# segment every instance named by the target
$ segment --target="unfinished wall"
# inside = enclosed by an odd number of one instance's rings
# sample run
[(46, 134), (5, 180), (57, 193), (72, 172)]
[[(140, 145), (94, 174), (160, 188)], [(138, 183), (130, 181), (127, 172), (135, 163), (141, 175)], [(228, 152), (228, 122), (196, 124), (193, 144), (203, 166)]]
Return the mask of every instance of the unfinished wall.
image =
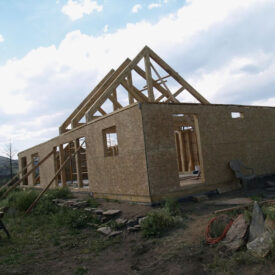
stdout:
[[(23, 157), (27, 157), (27, 164), (31, 159), (31, 154), (38, 153), (41, 159), (56, 146), (66, 143), (81, 137), (85, 137), (87, 144), (87, 153), (86, 151), (89, 183), (89, 190), (97, 197), (101, 197), (135, 201), (150, 202), (144, 142), (144, 137), (142, 127), (141, 113), (138, 104), (132, 106), (103, 117), (92, 122), (63, 134), (49, 141), (19, 153), (19, 159)], [(106, 156), (104, 149), (104, 134), (105, 130), (115, 126), (116, 129), (118, 142), (118, 154), (111, 156)], [(46, 185), (55, 174), (54, 165), (54, 159), (52, 155), (46, 162), (41, 165), (40, 170), (41, 183), (42, 187)], [(28, 179), (29, 186), (33, 185), (31, 174)], [(52, 187), (56, 187), (53, 183)]]
[[(233, 159), (238, 159), (244, 162), (246, 165), (255, 169), (256, 174), (275, 173), (275, 108), (243, 106), (225, 105), (177, 104), (142, 104), (142, 112), (146, 146), (148, 173), (151, 194), (154, 200), (158, 200), (164, 196), (175, 195), (182, 196), (191, 193), (205, 191), (213, 189), (222, 184), (231, 184), (234, 179), (233, 174), (228, 167), (228, 162)], [(179, 187), (178, 170), (176, 160), (176, 153), (173, 129), (172, 124), (172, 115), (177, 113), (196, 114), (198, 118), (203, 161), (204, 175), (205, 183), (191, 186)], [(242, 118), (231, 118), (231, 112), (241, 112)]]

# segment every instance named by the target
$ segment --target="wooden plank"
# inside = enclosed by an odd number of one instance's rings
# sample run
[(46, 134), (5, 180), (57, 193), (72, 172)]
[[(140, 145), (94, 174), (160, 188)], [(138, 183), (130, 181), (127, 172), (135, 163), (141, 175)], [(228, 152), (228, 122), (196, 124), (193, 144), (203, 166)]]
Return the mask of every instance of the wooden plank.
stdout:
[[(97, 99), (101, 98), (100, 97), (105, 91), (117, 77), (126, 67), (126, 66), (130, 64), (131, 60), (128, 58), (116, 69), (118, 70), (113, 71), (113, 72), (102, 84), (94, 93), (94, 95), (88, 100), (80, 111), (73, 117), (71, 121), (72, 125), (73, 125), (80, 120), (93, 105)], [(88, 120), (86, 116), (86, 121), (89, 121), (89, 118)], [(115, 86), (114, 89), (116, 88)]]
[[(127, 83), (130, 89), (132, 90), (133, 83), (132, 80), (132, 72), (130, 71), (129, 75), (128, 73), (126, 80), (127, 78)], [(132, 95), (130, 95), (132, 94), (128, 92), (128, 96), (129, 104), (133, 104), (134, 103), (134, 99)]]
[[(167, 99), (173, 99), (174, 102), (176, 100), (172, 93), (169, 89), (167, 85), (166, 86), (165, 81), (162, 80), (161, 84), (163, 84), (166, 89), (167, 90), (169, 94), (169, 98)], [(161, 78), (161, 77), (151, 62), (150, 64), (151, 66), (154, 71), (159, 78), (160, 80)]]
[[(115, 88), (120, 85), (123, 80), (128, 76), (130, 72), (143, 57), (145, 52), (146, 47), (144, 47), (139, 54), (135, 57), (133, 61), (128, 64), (127, 66), (112, 83), (101, 95), (90, 108), (85, 114), (88, 119), (96, 112), (97, 108), (103, 104), (112, 92), (114, 88)], [(125, 81), (126, 83), (128, 82), (126, 81)]]
[(37, 165), (28, 172), (22, 177), (6, 191), (1, 197), (1, 198), (5, 198), (8, 194), (8, 193), (14, 189), (26, 178), (38, 167), (46, 161), (53, 153), (53, 151), (52, 151), (46, 155), (42, 160), (37, 163)]
[[(43, 195), (49, 188), (51, 185), (55, 180), (55, 179), (64, 168), (67, 163), (70, 160), (71, 154), (70, 157), (67, 158), (58, 170), (54, 176), (50, 181), (46, 187), (42, 191), (30, 206), (26, 211), (24, 215), (25, 217), (30, 212), (40, 199)], [(84, 142), (85, 141), (83, 141), (79, 148), (74, 152), (72, 156), (74, 156), (79, 151), (82, 146)]]
[[(169, 98), (170, 96), (167, 90), (162, 87), (159, 83), (154, 80), (153, 81), (153, 86), (162, 94), (166, 97)], [(146, 80), (146, 74), (139, 66), (135, 66), (134, 69), (138, 74)], [(179, 103), (180, 102), (176, 99), (175, 98), (175, 103)]]
[[(79, 105), (69, 116), (63, 123), (60, 127), (59, 130), (60, 134), (64, 133), (65, 131), (65, 130), (71, 122), (71, 121), (75, 116), (79, 117), (79, 113), (81, 113), (82, 109), (87, 107), (85, 107), (87, 103), (94, 95), (94, 94), (103, 84), (114, 72), (115, 70), (113, 69), (108, 72), (108, 73), (98, 84), (89, 94), (89, 95), (85, 97), (85, 98)], [(81, 116), (78, 121), (82, 118)], [(85, 112), (84, 113), (85, 115)]]
[(148, 47), (149, 55), (159, 66), (160, 66), (169, 74), (180, 84), (185, 87), (186, 90), (192, 95), (200, 102), (203, 104), (209, 104), (211, 103), (207, 100), (199, 93), (186, 81), (164, 61), (154, 52), (149, 48)]
[[(59, 154), (60, 168), (63, 165), (64, 161), (64, 153), (63, 144), (60, 144), (59, 147)], [(65, 170), (62, 170), (61, 175), (61, 181), (62, 187), (65, 187), (63, 188), (67, 187), (66, 179), (66, 175)]]
[[(178, 91), (176, 91), (173, 95), (175, 99), (184, 89), (185, 89), (183, 86), (179, 88)], [(170, 97), (165, 101), (165, 103), (170, 101), (171, 100)]]
[(133, 85), (131, 86), (133, 87), (129, 87), (128, 83), (124, 80), (120, 82), (122, 83), (121, 84), (132, 96), (133, 97), (139, 102), (148, 102), (148, 99), (144, 94), (140, 93), (138, 89)]
[(187, 169), (186, 170), (185, 158), (186, 160), (185, 153), (184, 140), (182, 135), (182, 131), (177, 131), (179, 135), (179, 148), (182, 167), (181, 171), (182, 170), (184, 173)]
[(76, 151), (75, 155), (76, 171), (77, 177), (78, 187), (82, 188), (83, 187), (83, 183), (82, 170), (81, 163), (80, 146), (79, 139), (75, 139), (77, 140), (74, 140), (74, 147)]
[(144, 58), (145, 68), (146, 77), (148, 93), (149, 102), (154, 102), (155, 100), (153, 88), (153, 84), (152, 79), (151, 69), (150, 62), (149, 53), (146, 51)]
[(113, 111), (114, 111), (123, 107), (117, 100), (117, 93), (115, 90), (112, 96), (111, 94), (109, 97), (109, 99), (113, 104)]
[[(57, 147), (54, 147), (53, 151), (54, 151), (53, 155), (54, 153), (54, 168), (55, 172), (58, 170), (57, 165), (58, 165), (57, 160)], [(58, 178), (56, 178), (55, 181), (55, 186), (58, 187)]]
[(23, 175), (23, 171), (24, 173), (26, 169), (27, 172), (27, 167), (29, 167), (32, 163), (32, 161), (30, 162), (21, 170), (11, 179), (5, 184), (4, 185), (0, 187), (0, 191), (1, 191), (15, 180), (20, 177), (20, 173), (21, 174)]

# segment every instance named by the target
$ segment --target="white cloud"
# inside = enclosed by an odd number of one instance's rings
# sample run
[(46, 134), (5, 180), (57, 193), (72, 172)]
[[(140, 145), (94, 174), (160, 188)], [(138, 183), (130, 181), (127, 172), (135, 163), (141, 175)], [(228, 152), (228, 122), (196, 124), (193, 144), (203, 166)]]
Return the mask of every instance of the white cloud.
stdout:
[(148, 9), (158, 8), (162, 6), (160, 3), (152, 3), (148, 5)]
[(141, 8), (142, 10), (142, 5), (141, 4), (137, 4), (133, 6), (132, 9), (132, 13), (137, 13)]
[(79, 1), (68, 0), (67, 4), (62, 7), (62, 11), (65, 15), (69, 16), (72, 21), (78, 20), (78, 19), (82, 18), (84, 14), (87, 14), (88, 15), (95, 11), (100, 12), (102, 11), (103, 7), (103, 6), (98, 4), (97, 1), (85, 0), (77, 0)]
[[(265, 86), (274, 88), (275, 60), (275, 39), (271, 28), (267, 28), (267, 32), (263, 31), (268, 18), (272, 23), (273, 17), (261, 9), (265, 3), (273, 3), (268, 1), (245, 0), (241, 1), (234, 0), (230, 1), (200, 0), (189, 0), (187, 4), (173, 14), (167, 15), (155, 23), (143, 21), (133, 24), (129, 24), (113, 33), (109, 33), (98, 36), (87, 35), (78, 30), (68, 33), (58, 46), (41, 47), (31, 51), (23, 58), (10, 60), (4, 65), (0, 66), (1, 83), (0, 120), (0, 138), (14, 136), (13, 140), (19, 144), (18, 149), (22, 149), (58, 134), (58, 127), (70, 113), (111, 68), (116, 68), (128, 57), (132, 58), (147, 44), (173, 67), (204, 96), (214, 103), (238, 103), (247, 104), (262, 100), (259, 104), (274, 104), (274, 91), (269, 92)], [(231, 40), (239, 29), (245, 30), (242, 35), (248, 44), (257, 48), (247, 49), (237, 53), (232, 48)], [(261, 15), (264, 19), (259, 29), (248, 29), (248, 23), (241, 21), (253, 11), (258, 12), (257, 16), (252, 17), (253, 22)], [(258, 43), (264, 43), (257, 45), (245, 37), (247, 33), (252, 33)], [(234, 26), (234, 31), (229, 38), (228, 33), (224, 33), (225, 26)], [(272, 43), (265, 43), (256, 36), (260, 34), (270, 38)], [(218, 55), (222, 56), (219, 64), (208, 65), (217, 59)], [(220, 41), (225, 41), (222, 47), (215, 45), (216, 37)], [(269, 50), (265, 52), (264, 48), (266, 44), (271, 45)], [(47, 115), (61, 113), (51, 118)], [(192, 64), (192, 70), (188, 70), (188, 64)], [(5, 118), (10, 118), (10, 123), (6, 123)], [(45, 125), (46, 121), (51, 121), (50, 125)], [(197, 49), (194, 53), (191, 49)]]
[(103, 32), (106, 33), (107, 33), (109, 29), (109, 25), (107, 23), (104, 27)]
[(0, 43), (3, 42), (4, 42), (4, 38), (3, 35), (0, 34)]

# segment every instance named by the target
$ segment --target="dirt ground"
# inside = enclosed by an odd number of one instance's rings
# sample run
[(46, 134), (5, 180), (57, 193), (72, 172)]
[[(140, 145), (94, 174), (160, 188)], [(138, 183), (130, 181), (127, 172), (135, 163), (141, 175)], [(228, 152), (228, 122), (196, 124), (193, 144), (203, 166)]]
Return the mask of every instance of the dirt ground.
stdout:
[[(242, 192), (238, 191), (212, 197), (208, 201), (197, 202), (186, 200), (181, 202), (180, 207), (185, 218), (184, 225), (171, 231), (161, 238), (145, 239), (141, 236), (141, 232), (129, 233), (125, 232), (120, 236), (114, 238), (111, 245), (95, 253), (86, 248), (96, 233), (86, 229), (74, 237), (74, 241), (70, 240), (70, 245), (55, 245), (50, 244), (45, 248), (45, 244), (41, 249), (37, 246), (34, 250), (30, 244), (25, 246), (25, 253), (32, 253), (32, 260), (24, 263), (10, 265), (6, 264), (0, 266), (0, 274), (107, 274), (170, 274), (174, 275), (181, 274), (235, 274), (240, 273), (244, 275), (261, 274), (275, 274), (275, 263), (267, 259), (257, 259), (251, 258), (243, 251), (233, 254), (223, 250), (216, 246), (210, 246), (205, 243), (204, 236), (208, 222), (213, 216), (213, 211), (231, 206), (216, 203), (217, 201), (243, 197)], [(120, 209), (124, 218), (131, 218), (144, 216), (148, 212), (152, 210), (151, 206), (120, 202), (114, 202), (101, 200), (100, 208), (107, 209)], [(107, 237), (102, 237), (103, 243)]]

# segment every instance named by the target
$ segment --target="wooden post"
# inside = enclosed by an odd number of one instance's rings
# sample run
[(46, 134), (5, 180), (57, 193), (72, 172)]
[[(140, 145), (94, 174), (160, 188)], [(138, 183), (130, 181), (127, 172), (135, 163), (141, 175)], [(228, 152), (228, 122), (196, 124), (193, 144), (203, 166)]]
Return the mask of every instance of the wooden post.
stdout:
[[(70, 157), (67, 157), (66, 159), (60, 167), (54, 176), (50, 181), (47, 186), (46, 186), (44, 190), (42, 190), (40, 194), (38, 196), (26, 211), (24, 215), (25, 216), (30, 212), (40, 199), (43, 195), (49, 188), (61, 171), (63, 171), (65, 166), (68, 162), (70, 159)], [(82, 142), (82, 143), (78, 149), (74, 152), (72, 156), (74, 156), (80, 149), (84, 142)], [(54, 151), (50, 152), (53, 153), (53, 152)]]
[(37, 165), (28, 172), (20, 179), (13, 185), (3, 194), (1, 198), (5, 198), (9, 192), (16, 188), (16, 186), (17, 186), (26, 178), (38, 167), (46, 160), (51, 156), (52, 153), (53, 155), (53, 151), (52, 151), (46, 155), (41, 161), (39, 161)]
[(154, 97), (153, 86), (151, 70), (151, 67), (149, 54), (147, 51), (144, 57), (145, 64), (145, 68), (146, 76), (148, 90), (148, 94), (149, 102), (154, 102), (155, 98)]
[[(59, 147), (59, 156), (60, 166), (61, 168), (64, 162), (64, 153), (63, 144), (60, 144)], [(61, 172), (61, 181), (62, 187), (67, 187), (66, 178), (66, 174), (64, 168)]]
[[(127, 82), (130, 88), (131, 90), (133, 86), (132, 80), (132, 76), (131, 72), (130, 72), (127, 77)], [(134, 99), (132, 95), (129, 93), (128, 94), (129, 104), (130, 104), (134, 103)]]
[(77, 140), (74, 140), (75, 155), (76, 170), (77, 176), (78, 187), (81, 188), (83, 187), (83, 181), (82, 172), (81, 161), (80, 146), (79, 139), (75, 139)]

